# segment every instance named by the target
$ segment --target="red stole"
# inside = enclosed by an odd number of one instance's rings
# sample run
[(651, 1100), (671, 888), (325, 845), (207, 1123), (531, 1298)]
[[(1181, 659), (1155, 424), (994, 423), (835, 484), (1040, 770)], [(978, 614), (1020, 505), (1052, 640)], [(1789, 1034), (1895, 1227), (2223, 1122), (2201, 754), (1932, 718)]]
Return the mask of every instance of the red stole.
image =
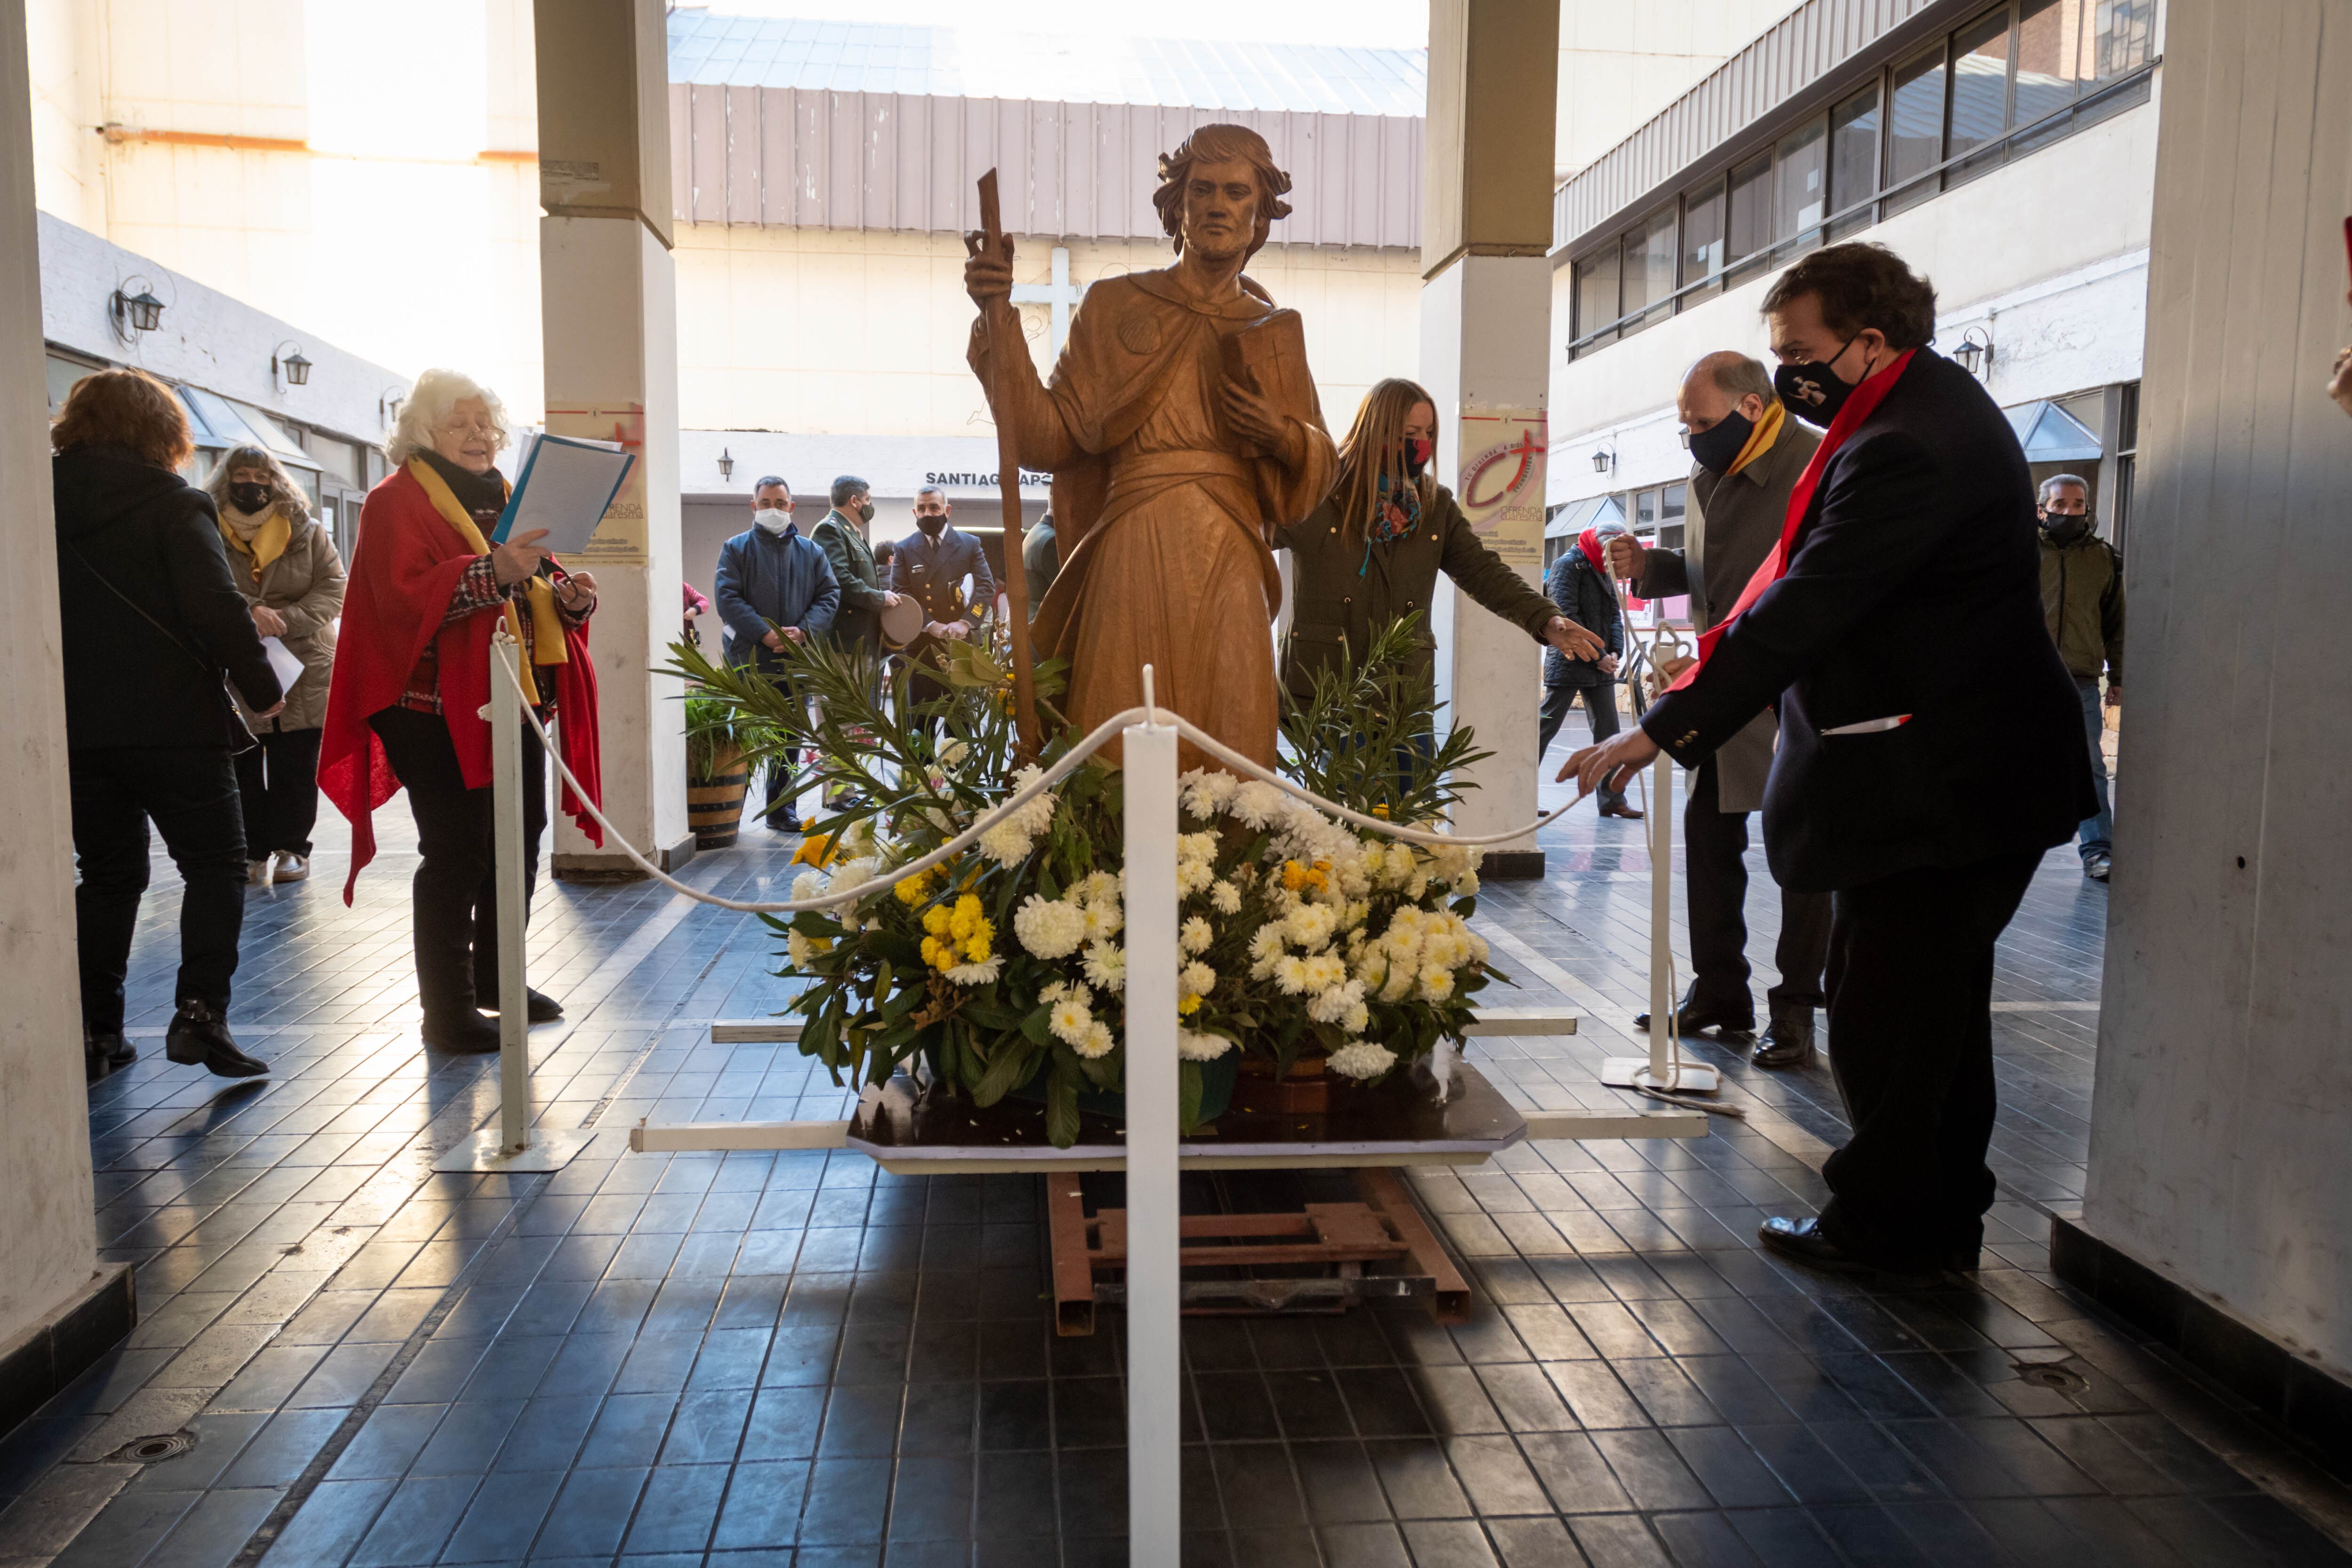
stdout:
[(1727, 627), (1786, 573), (1800, 531), (1809, 512), (1829, 459), (1890, 393), (1909, 364), (1916, 351), (1906, 351), (1885, 371), (1864, 381), (1849, 394), (1792, 490), (1780, 538), (1747, 584), (1728, 615), (1697, 637), (1697, 659), (1671, 682), (1668, 690), (1684, 689), (1698, 676)]

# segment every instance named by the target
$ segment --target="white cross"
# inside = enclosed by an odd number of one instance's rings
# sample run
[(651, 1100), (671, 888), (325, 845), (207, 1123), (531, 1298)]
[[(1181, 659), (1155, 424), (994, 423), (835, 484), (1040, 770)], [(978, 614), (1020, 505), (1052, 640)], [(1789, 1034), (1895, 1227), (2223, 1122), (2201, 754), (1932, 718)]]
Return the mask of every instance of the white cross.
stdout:
[(1069, 260), (1067, 248), (1056, 246), (1051, 252), (1051, 282), (1047, 284), (1014, 284), (1010, 296), (1014, 304), (1039, 303), (1050, 305), (1050, 338), (1052, 355), (1057, 362), (1067, 337), (1072, 309), (1081, 300), (1085, 289), (1072, 286), (1069, 279)]

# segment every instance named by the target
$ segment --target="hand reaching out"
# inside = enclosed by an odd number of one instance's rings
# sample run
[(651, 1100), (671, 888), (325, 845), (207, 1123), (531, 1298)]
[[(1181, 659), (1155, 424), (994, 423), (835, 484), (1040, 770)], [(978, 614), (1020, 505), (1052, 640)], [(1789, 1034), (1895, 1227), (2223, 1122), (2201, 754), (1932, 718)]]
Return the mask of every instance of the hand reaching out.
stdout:
[(1543, 636), (1547, 643), (1568, 658), (1581, 661), (1594, 661), (1605, 657), (1605, 647), (1598, 637), (1580, 624), (1557, 614), (1546, 625)]
[(1579, 782), (1579, 800), (1603, 786), (1621, 789), (1637, 771), (1655, 759), (1660, 749), (1637, 724), (1622, 731), (1607, 742), (1574, 752), (1561, 767), (1554, 782), (1566, 783), (1573, 774)]

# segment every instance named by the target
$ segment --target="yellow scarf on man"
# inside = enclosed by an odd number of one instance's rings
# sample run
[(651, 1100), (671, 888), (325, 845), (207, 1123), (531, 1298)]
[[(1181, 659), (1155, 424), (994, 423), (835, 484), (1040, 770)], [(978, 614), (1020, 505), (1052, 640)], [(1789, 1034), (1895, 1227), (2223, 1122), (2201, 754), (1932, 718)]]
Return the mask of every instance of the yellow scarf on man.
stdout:
[[(536, 708), (541, 700), (530, 666), (568, 663), (568, 651), (552, 587), (543, 578), (530, 578), (527, 592), (532, 617), (531, 658), (520, 668), (530, 702)], [(488, 554), (491, 549), (474, 521), (438, 474), (421, 459), (412, 458), (406, 467), (444, 518), (477, 554)], [(509, 600), (504, 610), (510, 634), (520, 643), (525, 640), (518, 608)]]
[(247, 541), (224, 514), (217, 521), (226, 547), (249, 561), (252, 578), (257, 583), (269, 564), (283, 554), (290, 542), (290, 524), (282, 509), (274, 508), (258, 524)]
[(1747, 465), (1770, 449), (1776, 442), (1785, 418), (1785, 406), (1777, 400), (1768, 405), (1763, 417), (1755, 424), (1749, 437), (1726, 474), (1727, 478), (1738, 472)]

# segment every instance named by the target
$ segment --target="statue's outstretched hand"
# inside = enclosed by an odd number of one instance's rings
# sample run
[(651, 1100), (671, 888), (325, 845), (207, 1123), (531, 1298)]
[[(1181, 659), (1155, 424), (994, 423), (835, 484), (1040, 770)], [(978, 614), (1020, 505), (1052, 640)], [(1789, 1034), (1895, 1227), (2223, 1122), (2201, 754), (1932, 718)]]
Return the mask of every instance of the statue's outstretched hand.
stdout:
[(968, 295), (984, 313), (992, 301), (1008, 301), (1013, 284), (1013, 245), (1010, 235), (1000, 237), (1000, 251), (992, 255), (987, 248), (984, 232), (971, 231), (964, 236), (969, 258), (964, 272), (964, 283)]

